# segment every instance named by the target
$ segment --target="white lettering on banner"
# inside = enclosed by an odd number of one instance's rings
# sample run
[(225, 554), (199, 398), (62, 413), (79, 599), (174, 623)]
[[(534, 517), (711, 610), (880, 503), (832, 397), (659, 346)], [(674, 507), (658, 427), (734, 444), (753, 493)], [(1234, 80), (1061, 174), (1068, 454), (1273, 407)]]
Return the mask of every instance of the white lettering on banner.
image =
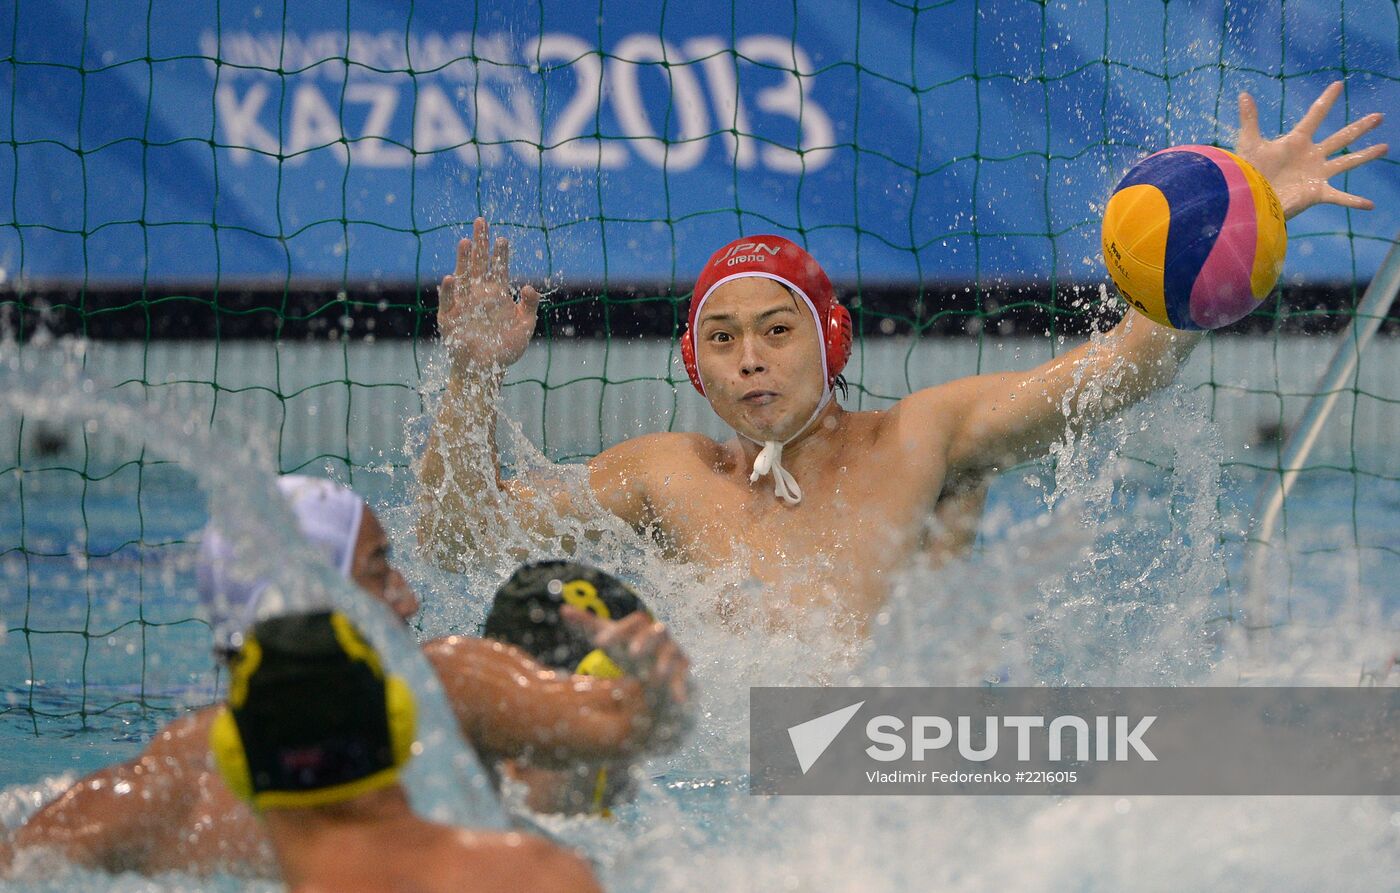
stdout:
[(229, 145), (230, 156), (236, 164), (246, 164), (253, 149), (274, 157), (280, 149), (277, 139), (259, 124), (258, 116), (269, 94), (268, 86), (258, 83), (249, 88), (243, 100), (239, 101), (235, 87), (231, 84), (222, 84), (217, 88), (215, 96), (215, 108), (226, 140)]
[[(690, 65), (676, 64), (681, 58), (677, 50), (657, 37), (637, 34), (627, 37), (616, 47), (617, 56), (608, 60), (608, 72), (615, 108), (624, 132), (634, 138), (633, 147), (641, 157), (656, 166), (674, 170), (687, 170), (699, 164), (705, 154), (707, 119), (700, 83)], [(664, 107), (665, 120), (679, 117), (680, 131), (679, 141), (662, 140), (652, 127), (640, 95), (639, 75), (640, 63), (663, 63), (670, 94)]]
[[(678, 173), (702, 165), (715, 136), (734, 167), (798, 175), (829, 163), (835, 145), (831, 118), (812, 96), (814, 76), (809, 55), (791, 40), (777, 35), (747, 35), (734, 43), (721, 36), (700, 34), (678, 48), (654, 34), (627, 34), (610, 50), (568, 33), (547, 33), (521, 44), (507, 34), (362, 32), (210, 32), (198, 38), (215, 86), (217, 136), (233, 163), (302, 163), (319, 148), (331, 147), (339, 162), (379, 168), (406, 168), (445, 155), (473, 165), (496, 166), (513, 156), (528, 164), (570, 168), (619, 169), (637, 161)], [(755, 67), (757, 78), (740, 77), (739, 67)]]
[(556, 165), (570, 167), (619, 168), (626, 166), (626, 150), (620, 144), (581, 136), (585, 127), (595, 123), (603, 86), (603, 67), (601, 59), (583, 39), (566, 34), (549, 34), (531, 42), (526, 49), (526, 56), (538, 62), (567, 62), (576, 79), (575, 90), (545, 141), (545, 160)]
[(444, 149), (450, 149), (465, 163), (476, 163), (479, 159), (468, 128), (457, 113), (455, 105), (436, 84), (429, 84), (420, 89), (414, 111), (413, 146), (418, 153), (434, 153)]
[(474, 141), (480, 146), (483, 161), (494, 166), (502, 162), (502, 146), (507, 146), (523, 161), (533, 165), (538, 160), (539, 122), (529, 94), (522, 90), (512, 90), (509, 102), (504, 102), (484, 84), (480, 83), (469, 94), (471, 103), (476, 112)]
[(360, 138), (352, 144), (351, 151), (355, 163), (373, 167), (405, 167), (411, 163), (411, 152), (403, 146), (389, 142), (390, 128), (399, 99), (399, 92), (390, 84), (362, 82), (346, 86), (345, 95), (347, 102), (370, 103), (370, 109)]
[(740, 56), (758, 62), (766, 62), (781, 67), (785, 73), (782, 85), (763, 90), (758, 94), (757, 105), (764, 111), (790, 116), (799, 123), (799, 152), (774, 144), (764, 145), (762, 157), (768, 167), (777, 171), (795, 174), (818, 168), (825, 164), (831, 153), (834, 140), (834, 129), (829, 117), (809, 96), (811, 63), (805, 52), (795, 44), (778, 37), (766, 36), (752, 36), (739, 40), (737, 49)]
[(326, 146), (334, 146), (343, 164), (345, 157), (345, 146), (341, 142), (343, 135), (339, 116), (331, 108), (315, 85), (308, 83), (298, 87), (293, 96), (290, 135), (285, 151), (291, 164), (299, 164), (305, 161), (307, 152)]
[(688, 56), (699, 61), (709, 81), (716, 119), (722, 138), (728, 147), (731, 159), (740, 169), (751, 169), (757, 162), (748, 117), (739, 95), (734, 57), (727, 44), (718, 37), (701, 37), (686, 42), (685, 51)]

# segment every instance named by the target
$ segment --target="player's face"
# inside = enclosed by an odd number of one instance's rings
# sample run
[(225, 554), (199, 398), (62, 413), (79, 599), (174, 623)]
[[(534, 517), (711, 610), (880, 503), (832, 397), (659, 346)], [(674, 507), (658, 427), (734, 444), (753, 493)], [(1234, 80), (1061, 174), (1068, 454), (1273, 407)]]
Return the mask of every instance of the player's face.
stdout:
[(718, 415), (737, 431), (756, 440), (785, 440), (795, 434), (811, 415), (822, 396), (821, 348), (813, 315), (806, 305), (781, 284), (767, 278), (751, 277), (733, 280), (714, 291), (706, 301), (696, 324), (697, 361), (708, 399)]
[(387, 606), (406, 622), (416, 614), (419, 606), (418, 600), (404, 577), (391, 563), (391, 547), (386, 534), (373, 512), (367, 506), (364, 511), (352, 561), (351, 578), (358, 585)]

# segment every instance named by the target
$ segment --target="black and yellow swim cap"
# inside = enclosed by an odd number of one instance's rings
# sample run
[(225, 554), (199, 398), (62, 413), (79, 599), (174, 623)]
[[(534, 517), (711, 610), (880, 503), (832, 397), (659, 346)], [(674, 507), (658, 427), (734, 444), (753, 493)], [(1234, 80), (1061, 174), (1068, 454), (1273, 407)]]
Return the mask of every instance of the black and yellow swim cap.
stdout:
[[(482, 636), (518, 646), (546, 666), (576, 674), (615, 679), (625, 674), (601, 649), (595, 649), (586, 635), (561, 619), (560, 608), (566, 603), (613, 622), (639, 611), (651, 616), (644, 602), (627, 584), (598, 568), (572, 561), (552, 560), (524, 564), (498, 589), (482, 629)], [(598, 769), (593, 778), (591, 797), (592, 812), (610, 818), (609, 802), (629, 791), (631, 776), (625, 770), (611, 775), (606, 767)]]
[(640, 597), (626, 584), (602, 570), (577, 562), (561, 560), (550, 560), (523, 564), (498, 590), (482, 629), (482, 636), (518, 646), (544, 665), (576, 673), (615, 678), (622, 673), (600, 650), (595, 650), (586, 635), (560, 619), (560, 606), (570, 604), (603, 618), (616, 621), (638, 611), (650, 614)]
[(282, 616), (262, 621), (249, 632), (232, 664), (227, 703), (211, 730), (211, 750), (231, 790), (260, 808), (310, 807), (339, 802), (396, 782), (399, 768), (409, 759), (415, 732), (415, 708), (409, 687), (398, 677), (384, 674), (379, 656), (344, 615), (335, 611)]

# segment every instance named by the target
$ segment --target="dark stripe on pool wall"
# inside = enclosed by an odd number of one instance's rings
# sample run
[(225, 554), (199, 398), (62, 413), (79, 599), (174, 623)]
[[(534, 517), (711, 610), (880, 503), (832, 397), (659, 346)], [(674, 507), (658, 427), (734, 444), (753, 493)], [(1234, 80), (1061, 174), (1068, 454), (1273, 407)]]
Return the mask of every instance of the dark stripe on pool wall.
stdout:
[(1155, 186), (1166, 196), (1171, 214), (1165, 256), (1163, 285), (1167, 314), (1173, 325), (1179, 329), (1196, 330), (1200, 328), (1192, 319), (1190, 311), (1190, 296), (1195, 282), (1220, 232), (1229, 207), (1229, 191), (1224, 175), (1214, 161), (1196, 152), (1167, 150), (1147, 158), (1133, 169), (1118, 185), (1118, 189), (1143, 183)]

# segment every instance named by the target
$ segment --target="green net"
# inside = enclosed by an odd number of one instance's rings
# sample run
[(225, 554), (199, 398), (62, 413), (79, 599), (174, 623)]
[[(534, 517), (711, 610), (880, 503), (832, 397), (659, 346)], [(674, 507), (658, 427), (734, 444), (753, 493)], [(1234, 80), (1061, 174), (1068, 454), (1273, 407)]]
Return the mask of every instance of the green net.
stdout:
[[(92, 397), (173, 403), (192, 426), (231, 422), (267, 440), (279, 471), (327, 472), (402, 501), (425, 377), (434, 388), (436, 280), (450, 269), (453, 244), (480, 212), (516, 241), (517, 274), (550, 287), (535, 346), (507, 380), (503, 408), (552, 459), (578, 461), (626, 437), (659, 428), (723, 433), (678, 367), (676, 343), (694, 271), (715, 246), (738, 235), (777, 230), (805, 244), (826, 263), (857, 322), (849, 405), (870, 410), (957, 375), (1026, 367), (1075, 344), (1103, 314), (1097, 216), (1118, 175), (1144, 153), (1182, 142), (1231, 143), (1235, 92), (1251, 89), (1273, 134), (1290, 125), (1329, 79), (1348, 81), (1334, 121), (1393, 106), (1400, 90), (1400, 6), (1379, 0), (1273, 4), (981, 2), (685, 5), (474, 4), (446, 13), (390, 3), (147, 3), (131, 9), (16, 0), (0, 25), (0, 267), (6, 360), (22, 356), (52, 381), (80, 372), (100, 383)], [(0, 552), (4, 711), (36, 730), (212, 698), (218, 680), (191, 594), (190, 552), (205, 509), (179, 470), (149, 456), (144, 440), (179, 432), (129, 432), (15, 412), (0, 419)], [(1205, 401), (1227, 448), (1219, 464), (1247, 490), (1280, 471), (1280, 448), (1395, 231), (1395, 162), (1386, 159), (1337, 179), (1341, 188), (1375, 197), (1381, 211), (1316, 210), (1294, 224), (1283, 286), (1246, 322), (1207, 341), (1181, 379)], [(1306, 473), (1342, 503), (1322, 535), (1288, 547), (1290, 573), (1318, 555), (1357, 555), (1347, 585), (1379, 597), (1398, 550), (1386, 531), (1400, 474), (1391, 445), (1400, 428), (1395, 339), (1382, 336), (1365, 354)], [(1147, 469), (1173, 465), (1154, 431), (1123, 451)], [(1220, 548), (1240, 550), (1248, 523), (1224, 502)], [(79, 354), (63, 346), (68, 334), (91, 339)], [(1232, 574), (1221, 615), (1234, 616)]]

